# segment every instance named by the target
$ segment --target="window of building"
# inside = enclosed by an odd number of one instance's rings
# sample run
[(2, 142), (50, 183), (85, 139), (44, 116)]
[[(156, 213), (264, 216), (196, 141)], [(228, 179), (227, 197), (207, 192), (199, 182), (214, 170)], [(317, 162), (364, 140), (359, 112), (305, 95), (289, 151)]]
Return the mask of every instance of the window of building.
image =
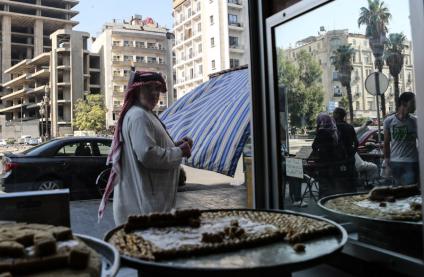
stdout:
[(147, 60), (148, 63), (157, 63), (157, 58), (155, 57), (148, 57)]
[(114, 40), (113, 42), (113, 46), (120, 46), (121, 45), (121, 41), (117, 40)]
[(374, 102), (373, 101), (369, 101), (367, 102), (368, 106), (368, 110), (374, 110)]
[(211, 63), (212, 70), (215, 70), (216, 69), (215, 60), (212, 60)]
[(115, 77), (119, 77), (121, 75), (120, 70), (114, 70), (113, 73), (114, 78)]
[(338, 81), (339, 80), (338, 76), (338, 72), (337, 71), (333, 71), (332, 76), (332, 80), (334, 81)]
[(228, 14), (228, 19), (229, 25), (238, 25), (238, 19), (237, 15), (232, 14)]
[(360, 110), (360, 102), (358, 101), (356, 101), (355, 106), (355, 110)]
[(190, 79), (193, 79), (194, 77), (194, 69), (192, 68), (190, 68)]
[(333, 93), (334, 97), (340, 97), (342, 96), (342, 92), (339, 86), (337, 84), (335, 87), (334, 85), (333, 91), (334, 95)]
[(124, 61), (133, 61), (133, 56), (124, 55)]
[(156, 48), (156, 43), (147, 43), (147, 48), (152, 49), (156, 49), (157, 47)]
[(197, 27), (198, 32), (201, 32), (202, 28), (201, 27), (201, 23), (199, 23), (198, 22)]
[(238, 66), (240, 66), (240, 62), (239, 59), (230, 59), (230, 68), (240, 67)]
[(312, 47), (310, 45), (308, 48), (309, 53), (310, 52), (312, 52)]
[(203, 74), (203, 67), (204, 66), (200, 65), (198, 67), (198, 72), (200, 75)]
[(145, 62), (144, 61), (144, 57), (142, 56), (136, 56), (136, 62), (141, 63)]
[(214, 18), (212, 14), (210, 17), (210, 25), (213, 25), (214, 23)]
[(145, 48), (145, 43), (142, 41), (136, 41), (135, 44), (137, 48)]
[(229, 37), (229, 44), (230, 48), (238, 48), (239, 44), (238, 37), (230, 36)]
[(114, 60), (112, 61), (121, 61), (121, 56), (117, 55), (114, 55), (112, 59)]
[(389, 102), (389, 112), (394, 112), (394, 103), (393, 102)]
[(130, 70), (124, 70), (124, 77), (129, 77), (130, 74)]
[(199, 54), (202, 53), (202, 45), (200, 42), (198, 45), (198, 52)]
[(130, 41), (126, 41), (125, 39), (124, 43), (124, 47), (128, 47), (132, 46), (132, 42)]
[(188, 51), (189, 55), (188, 53), (189, 56), (189, 59), (193, 58), (193, 49), (191, 48), (188, 49), (189, 53)]
[(198, 2), (197, 3), (197, 11), (200, 11), (201, 9), (201, 5), (200, 1)]
[(114, 86), (114, 92), (121, 92), (121, 86), (115, 85)]
[(187, 11), (187, 17), (191, 17), (192, 13), (192, 11), (190, 7)]
[(213, 36), (210, 40), (211, 44), (211, 47), (215, 47), (215, 42)]
[(63, 121), (64, 119), (64, 107), (61, 105), (59, 105), (58, 108), (58, 113), (59, 121)]

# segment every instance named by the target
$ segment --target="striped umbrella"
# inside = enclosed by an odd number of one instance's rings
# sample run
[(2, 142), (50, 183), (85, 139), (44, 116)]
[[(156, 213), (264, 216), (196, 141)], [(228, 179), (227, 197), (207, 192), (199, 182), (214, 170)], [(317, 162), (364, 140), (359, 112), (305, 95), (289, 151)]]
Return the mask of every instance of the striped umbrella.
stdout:
[(159, 116), (166, 126), (173, 139), (177, 141), (187, 136), (193, 139), (192, 156), (184, 162), (188, 166), (217, 172), (233, 177), (244, 146), (250, 134), (250, 90), (248, 74), (248, 68), (232, 71), (213, 77), (193, 90), (177, 101)]

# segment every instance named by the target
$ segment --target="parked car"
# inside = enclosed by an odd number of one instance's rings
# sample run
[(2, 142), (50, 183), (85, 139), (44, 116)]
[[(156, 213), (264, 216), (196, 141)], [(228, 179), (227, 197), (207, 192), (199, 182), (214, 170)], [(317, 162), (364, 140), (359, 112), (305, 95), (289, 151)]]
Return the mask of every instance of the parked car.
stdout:
[(19, 154), (5, 153), (1, 161), (0, 186), (3, 186), (5, 192), (13, 192), (33, 190), (48, 190), (64, 188), (69, 188), (71, 192), (71, 199), (82, 199), (97, 198), (101, 196), (96, 185), (96, 178), (103, 170), (107, 169), (106, 160), (111, 144), (111, 139), (107, 138), (87, 137), (70, 137), (54, 139), (29, 149)]
[(26, 144), (31, 145), (38, 145), (40, 142), (41, 141), (37, 138), (30, 138)]
[(0, 139), (0, 146), (6, 146), (7, 145), (7, 141), (4, 139)]

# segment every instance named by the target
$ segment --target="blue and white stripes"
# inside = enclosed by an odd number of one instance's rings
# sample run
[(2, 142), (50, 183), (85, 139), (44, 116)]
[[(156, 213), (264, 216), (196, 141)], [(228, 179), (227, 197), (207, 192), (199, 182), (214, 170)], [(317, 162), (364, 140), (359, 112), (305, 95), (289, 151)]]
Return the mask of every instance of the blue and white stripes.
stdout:
[(217, 172), (233, 177), (244, 146), (250, 134), (250, 88), (247, 68), (219, 75), (202, 84), (177, 101), (159, 116), (166, 126), (173, 139), (177, 141), (186, 136), (191, 137), (194, 142), (191, 158), (187, 160), (186, 164), (193, 167)]

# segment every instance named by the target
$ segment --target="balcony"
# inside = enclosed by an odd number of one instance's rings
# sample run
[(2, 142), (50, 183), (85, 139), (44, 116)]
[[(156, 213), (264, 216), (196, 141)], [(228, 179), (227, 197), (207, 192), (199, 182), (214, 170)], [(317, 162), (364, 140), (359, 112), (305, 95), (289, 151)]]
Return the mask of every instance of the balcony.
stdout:
[(231, 44), (233, 45), (229, 45), (230, 51), (238, 53), (244, 53), (244, 47), (242, 45), (238, 44)]
[(19, 98), (23, 96), (27, 90), (27, 88), (24, 88), (19, 90), (6, 95), (0, 98), (2, 101), (16, 99), (14, 98)]
[(242, 6), (242, 4), (240, 0), (228, 0), (228, 2), (227, 0), (228, 4), (239, 6)]
[(230, 22), (229, 25), (229, 29), (236, 31), (242, 31), (243, 29), (243, 24), (239, 22)]
[(27, 105), (25, 102), (24, 104), (20, 104), (14, 105), (0, 109), (0, 113), (9, 112), (15, 110), (19, 110)]

